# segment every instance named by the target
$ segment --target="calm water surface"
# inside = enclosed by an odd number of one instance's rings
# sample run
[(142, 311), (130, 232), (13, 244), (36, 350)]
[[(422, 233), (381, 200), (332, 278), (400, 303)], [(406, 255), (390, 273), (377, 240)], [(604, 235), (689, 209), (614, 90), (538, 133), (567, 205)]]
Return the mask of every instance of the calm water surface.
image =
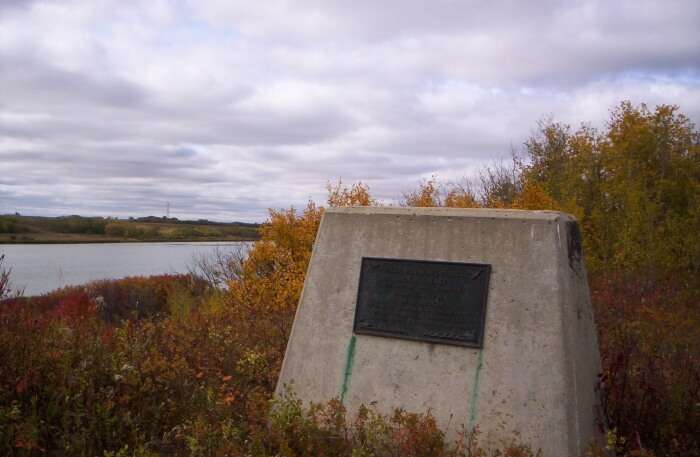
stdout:
[(25, 295), (37, 295), (68, 285), (79, 285), (93, 280), (118, 278), (133, 276), (180, 273), (186, 272), (196, 256), (214, 253), (217, 249), (222, 250), (248, 249), (251, 243), (245, 242), (169, 242), (165, 243), (128, 243), (0, 245), (0, 254), (5, 254), (5, 264), (12, 269), (11, 280), (15, 288), (25, 287)]

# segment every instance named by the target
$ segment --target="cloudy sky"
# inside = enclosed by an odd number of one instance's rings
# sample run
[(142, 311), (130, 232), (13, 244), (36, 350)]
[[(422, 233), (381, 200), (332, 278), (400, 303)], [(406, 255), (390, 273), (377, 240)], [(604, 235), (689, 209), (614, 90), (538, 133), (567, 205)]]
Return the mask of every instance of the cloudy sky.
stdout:
[(225, 0), (0, 0), (0, 213), (113, 215), (162, 215), (169, 200), (173, 216), (252, 221), (264, 220), (267, 208), (302, 204), (310, 198), (322, 201), (327, 180), (366, 181), (375, 195), (389, 202), (433, 174), (447, 180), (467, 176), (521, 144), (544, 115), (576, 125), (583, 120), (601, 127), (618, 101), (677, 104), (696, 124), (700, 119), (700, 1), (568, 1), (371, 0), (247, 1)]

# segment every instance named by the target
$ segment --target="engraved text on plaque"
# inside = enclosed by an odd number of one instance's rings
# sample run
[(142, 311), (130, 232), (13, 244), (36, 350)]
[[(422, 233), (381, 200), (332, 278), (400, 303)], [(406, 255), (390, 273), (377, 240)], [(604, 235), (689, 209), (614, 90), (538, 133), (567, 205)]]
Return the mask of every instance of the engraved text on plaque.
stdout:
[(354, 333), (383, 336), (481, 348), (483, 344), (484, 326), (490, 270), (490, 265), (463, 263), (374, 258), (363, 258), (354, 325)]

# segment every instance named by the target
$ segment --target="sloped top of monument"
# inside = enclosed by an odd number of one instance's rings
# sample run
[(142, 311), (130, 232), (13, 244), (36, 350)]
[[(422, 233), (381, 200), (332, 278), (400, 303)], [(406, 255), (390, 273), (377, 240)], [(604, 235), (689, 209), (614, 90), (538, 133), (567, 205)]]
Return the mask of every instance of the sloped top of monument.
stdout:
[(458, 217), (488, 219), (542, 220), (548, 221), (567, 220), (576, 220), (570, 215), (559, 211), (500, 209), (468, 208), (422, 207), (399, 207), (381, 206), (377, 207), (356, 206), (352, 207), (339, 207), (327, 208), (325, 212), (340, 214), (369, 215), (393, 215), (441, 217)]

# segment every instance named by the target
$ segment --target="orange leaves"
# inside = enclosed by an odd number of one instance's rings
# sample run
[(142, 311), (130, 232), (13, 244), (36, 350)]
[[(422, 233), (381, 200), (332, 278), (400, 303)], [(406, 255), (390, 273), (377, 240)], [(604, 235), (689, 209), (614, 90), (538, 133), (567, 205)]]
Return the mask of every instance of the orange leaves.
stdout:
[(422, 182), (416, 190), (404, 194), (404, 206), (415, 207), (433, 207), (442, 206), (439, 189), (439, 185), (435, 176), (434, 176), (429, 180)]
[(530, 182), (526, 182), (523, 187), (522, 191), (518, 194), (513, 203), (512, 208), (516, 209), (531, 210), (558, 210), (559, 206), (541, 187), (536, 184)]
[[(434, 175), (430, 180), (420, 183), (417, 190), (404, 194), (403, 205), (413, 207), (440, 207), (463, 208), (478, 208), (485, 207), (501, 209), (558, 210), (560, 205), (540, 186), (527, 180), (519, 187), (512, 186), (508, 198), (496, 198), (490, 195), (488, 189), (484, 188), (481, 202), (468, 182), (462, 185), (451, 183), (439, 183)], [(499, 178), (492, 172), (492, 180), (498, 180)], [(495, 193), (504, 191), (491, 190)], [(504, 182), (497, 185), (503, 186)]]
[(440, 183), (435, 175), (430, 178), (430, 179), (419, 184), (418, 188), (412, 192), (404, 193), (403, 198), (402, 205), (412, 207), (440, 207), (463, 208), (475, 208), (482, 207), (472, 189), (471, 185), (467, 180), (460, 183)]
[(222, 401), (225, 405), (229, 406), (235, 402), (236, 396), (234, 393), (230, 393), (223, 397)]
[[(274, 386), (303, 284), (313, 245), (324, 209), (310, 201), (304, 209), (270, 210), (268, 220), (260, 229), (261, 239), (255, 243), (245, 259), (241, 259), (235, 268), (239, 273), (235, 279), (229, 282), (229, 287), (225, 294), (226, 305), (225, 313), (234, 319), (237, 336), (245, 343), (237, 369), (249, 383), (264, 383), (271, 391)], [(366, 185), (359, 183), (346, 187), (340, 182), (334, 186), (329, 184), (329, 206), (375, 205)], [(263, 353), (259, 351), (260, 346), (267, 348)]]
[(293, 208), (286, 210), (269, 210), (270, 218), (261, 228), (261, 240), (265, 243), (272, 243), (281, 250), (287, 251), (295, 261), (303, 260), (309, 256), (320, 220), (322, 213), (322, 209), (317, 207), (313, 202), (309, 202), (307, 206), (300, 214)]
[(449, 190), (446, 195), (444, 201), (444, 206), (454, 208), (477, 208), (481, 207), (474, 194), (467, 189), (456, 187)]
[(354, 184), (350, 187), (343, 186), (341, 181), (339, 180), (337, 184), (332, 186), (331, 182), (327, 184), (328, 196), (327, 202), (330, 207), (368, 206), (372, 206), (376, 205), (376, 202), (370, 195), (368, 186), (360, 181)]

